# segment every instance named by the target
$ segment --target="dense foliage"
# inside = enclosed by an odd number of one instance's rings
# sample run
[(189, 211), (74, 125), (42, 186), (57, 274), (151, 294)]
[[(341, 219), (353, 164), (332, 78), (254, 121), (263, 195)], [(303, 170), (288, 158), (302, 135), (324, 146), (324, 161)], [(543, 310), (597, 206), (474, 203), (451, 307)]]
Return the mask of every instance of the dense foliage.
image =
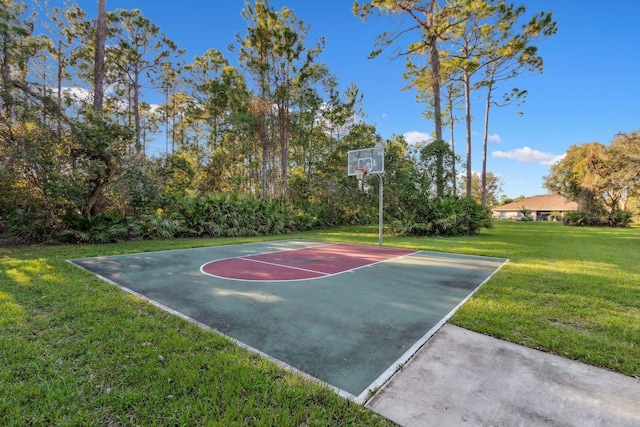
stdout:
[(549, 175), (545, 177), (545, 187), (555, 193), (560, 194), (571, 200), (578, 202), (580, 210), (565, 218), (565, 223), (572, 225), (590, 225), (627, 226), (631, 220), (634, 208), (639, 214), (637, 203), (640, 193), (640, 134), (636, 132), (617, 134), (609, 146), (595, 142), (575, 145), (571, 146), (562, 160), (552, 166)]
[(481, 227), (491, 228), (490, 213), (488, 209), (470, 198), (450, 197), (446, 197), (424, 200), (423, 209), (408, 210), (392, 222), (392, 226), (395, 231), (403, 235), (426, 236), (442, 236), (473, 235), (478, 233)]
[[(382, 144), (386, 153), (384, 213), (387, 223), (414, 217), (416, 224), (442, 224), (422, 227), (392, 226), (396, 232), (441, 235), (477, 233), (478, 224), (468, 223), (469, 201), (455, 198), (458, 157), (440, 137), (425, 147), (409, 146), (401, 136), (382, 140), (374, 127), (362, 121), (361, 94), (355, 83), (344, 87), (320, 59), (324, 48), (323, 40), (308, 40), (309, 28), (289, 7), (276, 10), (265, 0), (245, 1), (242, 14), (248, 25), (229, 51), (237, 55), (237, 66), (215, 48), (186, 61), (184, 52), (139, 10), (100, 10), (96, 21), (76, 4), (48, 10), (46, 4), (39, 15), (24, 2), (9, 0), (0, 4), (0, 75), (0, 241), (17, 242), (77, 241), (82, 242), (177, 236), (249, 235), (284, 232), (330, 225), (374, 223), (377, 218), (377, 184), (374, 178), (360, 183), (345, 173), (347, 151)], [(478, 200), (487, 200), (486, 189), (477, 193)]]

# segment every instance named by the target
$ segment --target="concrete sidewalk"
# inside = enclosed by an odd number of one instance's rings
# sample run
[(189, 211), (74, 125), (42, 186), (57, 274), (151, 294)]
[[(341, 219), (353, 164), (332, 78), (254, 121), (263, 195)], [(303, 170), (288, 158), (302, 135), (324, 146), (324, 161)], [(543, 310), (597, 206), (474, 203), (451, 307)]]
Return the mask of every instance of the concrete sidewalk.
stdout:
[(403, 426), (615, 426), (640, 426), (640, 380), (476, 333), (446, 324), (412, 359), (366, 406)]

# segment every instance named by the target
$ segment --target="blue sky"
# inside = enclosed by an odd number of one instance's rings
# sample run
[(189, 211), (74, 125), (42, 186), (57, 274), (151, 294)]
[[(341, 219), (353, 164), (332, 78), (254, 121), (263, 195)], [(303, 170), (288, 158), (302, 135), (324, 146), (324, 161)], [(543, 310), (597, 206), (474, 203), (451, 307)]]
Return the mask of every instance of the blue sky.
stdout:
[[(629, 132), (640, 129), (640, 32), (637, 21), (640, 14), (640, 0), (613, 0), (606, 2), (591, 0), (524, 0), (513, 3), (526, 5), (528, 15), (541, 11), (552, 11), (558, 24), (558, 34), (539, 44), (539, 52), (544, 59), (544, 73), (511, 81), (505, 89), (517, 86), (530, 92), (523, 107), (494, 108), (491, 113), (488, 170), (501, 177), (504, 194), (510, 197), (544, 194), (543, 177), (548, 173), (550, 162), (562, 156), (571, 145), (595, 141), (608, 144), (617, 132)], [(402, 78), (404, 60), (393, 61), (383, 55), (374, 60), (367, 59), (376, 35), (404, 23), (395, 17), (371, 18), (365, 23), (351, 13), (352, 0), (270, 0), (275, 9), (286, 6), (294, 10), (298, 18), (311, 25), (310, 40), (325, 37), (327, 46), (320, 58), (338, 78), (343, 87), (354, 81), (364, 95), (365, 121), (375, 125), (381, 136), (404, 135), (410, 140), (421, 139), (433, 132), (433, 125), (422, 116), (424, 106), (416, 103), (414, 91), (400, 91), (406, 85)], [(245, 34), (246, 23), (240, 14), (244, 0), (107, 0), (107, 10), (138, 8), (186, 52), (188, 61), (212, 47), (221, 51), (235, 64), (235, 55), (227, 52), (227, 46), (234, 42), (236, 33)], [(473, 150), (472, 170), (480, 171), (484, 109), (480, 96), (474, 99)], [(464, 155), (465, 139), (461, 122), (456, 137), (456, 151)], [(95, 16), (96, 0), (78, 2), (91, 16)]]

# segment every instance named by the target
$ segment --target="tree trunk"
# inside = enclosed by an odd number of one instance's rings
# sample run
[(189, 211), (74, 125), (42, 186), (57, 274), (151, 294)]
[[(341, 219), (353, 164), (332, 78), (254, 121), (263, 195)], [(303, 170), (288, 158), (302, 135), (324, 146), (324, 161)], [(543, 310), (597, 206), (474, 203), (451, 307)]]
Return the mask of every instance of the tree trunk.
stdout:
[(441, 108), (440, 85), (440, 61), (437, 43), (437, 36), (433, 35), (430, 38), (430, 49), (431, 81), (434, 100), (434, 118), (435, 136), (436, 140), (442, 140), (442, 117)]
[(451, 119), (450, 128), (451, 143), (452, 157), (452, 174), (453, 178), (452, 182), (453, 196), (457, 196), (457, 184), (456, 165), (455, 144), (455, 140), (454, 125), (455, 121), (453, 115), (453, 101), (449, 99), (449, 109), (451, 116), (450, 121)]
[(466, 135), (466, 142), (467, 146), (466, 155), (466, 197), (472, 197), (472, 180), (471, 155), (472, 151), (471, 130), (471, 107), (470, 94), (471, 90), (470, 85), (470, 76), (466, 71), (463, 73), (463, 77), (465, 96), (465, 113)]
[(486, 168), (487, 158), (488, 134), (490, 106), (491, 106), (492, 89), (493, 83), (490, 81), (487, 91), (485, 110), (484, 130), (483, 141), (482, 169), (481, 176), (481, 202), (482, 206), (486, 206), (487, 202), (487, 181), (486, 176), (487, 172)]
[[(60, 109), (62, 112), (62, 86), (63, 80), (64, 62), (62, 56), (62, 41), (60, 38), (58, 41), (57, 64), (57, 102)], [(58, 117), (57, 120), (56, 135), (60, 143), (62, 143), (62, 121), (60, 117)]]
[(267, 174), (269, 161), (269, 157), (268, 136), (265, 129), (266, 123), (266, 119), (263, 113), (262, 119), (259, 124), (259, 131), (262, 148), (262, 166), (261, 170), (262, 190), (262, 199), (267, 200)]
[(139, 75), (140, 73), (136, 66), (134, 70), (133, 100), (134, 127), (135, 137), (136, 153), (144, 152), (144, 148), (141, 142), (141, 131), (140, 122), (139, 101), (140, 94), (139, 81)]
[(103, 109), (104, 87), (104, 69), (105, 55), (106, 33), (106, 0), (98, 0), (98, 14), (96, 32), (96, 41), (94, 67), (94, 98), (93, 103), (95, 110), (101, 113)]
[(288, 186), (287, 182), (288, 164), (289, 117), (288, 110), (289, 106), (286, 102), (280, 107), (279, 115), (280, 127), (280, 137), (281, 165), (280, 165), (282, 181), (282, 197), (286, 199), (288, 196)]

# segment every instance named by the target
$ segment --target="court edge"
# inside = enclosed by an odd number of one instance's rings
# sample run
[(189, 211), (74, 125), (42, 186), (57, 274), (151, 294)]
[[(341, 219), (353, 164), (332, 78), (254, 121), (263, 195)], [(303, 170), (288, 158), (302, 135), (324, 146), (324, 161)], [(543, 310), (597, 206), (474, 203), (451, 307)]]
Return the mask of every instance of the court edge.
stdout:
[(497, 269), (482, 282), (466, 297), (412, 346), (384, 372), (359, 395), (353, 400), (368, 407), (368, 405), (384, 388), (393, 378), (396, 374), (400, 372), (405, 365), (409, 363), (418, 352), (439, 329), (443, 327), (456, 312), (461, 307), (488, 281), (505, 265), (511, 260), (506, 259)]
[[(136, 296), (169, 313), (177, 316), (200, 327), (204, 330), (212, 332), (231, 340), (233, 343), (246, 350), (262, 357), (285, 369), (298, 374), (309, 380), (327, 387), (340, 396), (367, 407), (369, 402), (377, 396), (381, 391), (406, 364), (410, 362), (417, 353), (428, 341), (455, 313), (461, 307), (510, 260), (506, 259), (501, 265), (424, 335), (362, 392), (357, 396), (330, 384), (292, 366), (287, 363), (269, 355), (188, 316), (105, 277), (91, 271), (76, 263), (71, 260), (66, 260), (71, 264), (84, 270), (104, 281), (119, 288), (132, 295)], [(411, 255), (422, 251), (418, 250)]]

